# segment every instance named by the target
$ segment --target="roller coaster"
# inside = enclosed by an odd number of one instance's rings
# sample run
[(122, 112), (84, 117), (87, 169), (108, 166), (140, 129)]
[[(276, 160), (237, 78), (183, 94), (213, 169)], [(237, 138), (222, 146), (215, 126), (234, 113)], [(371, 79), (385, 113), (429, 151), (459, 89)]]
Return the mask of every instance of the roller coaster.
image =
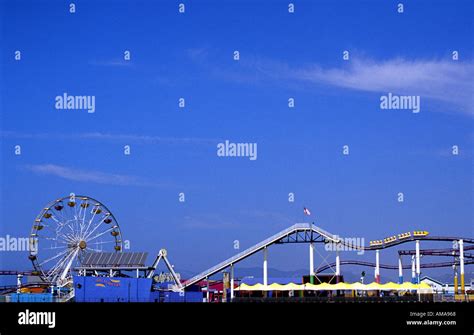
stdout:
[[(473, 254), (464, 253), (464, 250), (473, 250), (474, 246), (468, 246), (464, 248), (464, 244), (474, 244), (474, 238), (439, 236), (432, 236), (426, 231), (418, 231), (408, 232), (388, 237), (382, 240), (370, 241), (369, 246), (359, 245), (349, 242), (352, 239), (344, 239), (310, 223), (297, 223), (226, 260), (194, 276), (183, 283), (184, 289), (204, 280), (208, 281), (210, 277), (230, 267), (231, 279), (231, 288), (233, 287), (234, 265), (260, 251), (264, 252), (263, 273), (263, 284), (268, 285), (267, 250), (272, 245), (295, 243), (310, 243), (310, 271), (311, 275), (335, 268), (335, 275), (340, 277), (340, 265), (361, 265), (375, 268), (375, 279), (378, 283), (380, 279), (380, 268), (399, 270), (401, 279), (403, 269), (411, 269), (416, 276), (412, 281), (420, 283), (420, 268), (430, 268), (460, 266), (461, 278), (461, 290), (464, 291), (464, 266), (474, 264)], [(354, 260), (341, 261), (338, 251), (335, 262), (314, 270), (314, 243), (332, 243), (338, 246), (344, 246), (350, 250), (376, 251), (376, 263)], [(398, 266), (379, 263), (379, 251), (413, 241), (416, 245), (415, 250), (403, 250), (399, 252), (400, 258)], [(420, 241), (433, 242), (438, 241), (447, 242), (456, 242), (458, 249), (420, 249)], [(454, 256), (455, 260), (450, 262), (420, 264), (421, 255), (444, 256)], [(401, 261), (401, 255), (413, 255), (411, 265), (403, 265)]]

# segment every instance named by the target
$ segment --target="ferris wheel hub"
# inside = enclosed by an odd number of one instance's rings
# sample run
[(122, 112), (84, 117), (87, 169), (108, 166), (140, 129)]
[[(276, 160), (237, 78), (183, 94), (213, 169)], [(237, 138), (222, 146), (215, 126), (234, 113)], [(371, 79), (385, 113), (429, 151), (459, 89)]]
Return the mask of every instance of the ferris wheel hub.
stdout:
[(87, 247), (87, 243), (83, 240), (79, 242), (79, 248), (81, 249), (85, 249)]

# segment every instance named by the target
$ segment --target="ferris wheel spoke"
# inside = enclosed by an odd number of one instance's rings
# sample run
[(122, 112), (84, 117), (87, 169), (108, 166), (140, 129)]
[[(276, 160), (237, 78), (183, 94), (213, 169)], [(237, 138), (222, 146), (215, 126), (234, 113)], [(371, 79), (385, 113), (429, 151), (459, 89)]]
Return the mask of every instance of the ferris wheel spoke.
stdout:
[(115, 240), (111, 240), (109, 241), (101, 241), (91, 242), (93, 243), (89, 242), (87, 243), (89, 244), (97, 245), (101, 244), (114, 243), (115, 243)]
[[(83, 218), (82, 219), (82, 223), (86, 222), (85, 221), (86, 215), (88, 211), (87, 210), (88, 206), (86, 205), (84, 208)], [(87, 200), (85, 203), (88, 204)]]
[(84, 210), (84, 214), (81, 222), (79, 236), (81, 236), (82, 237), (84, 232), (86, 228), (86, 220), (87, 222), (86, 218), (89, 211), (88, 212), (86, 207)]
[(64, 264), (71, 255), (75, 253), (76, 249), (72, 248), (69, 248), (67, 251), (66, 255), (59, 260), (58, 261), (52, 269), (53, 270), (58, 267)]
[[(55, 213), (57, 214), (52, 214), (51, 218), (52, 218), (59, 224), (63, 225), (63, 222), (67, 221), (65, 217), (63, 216), (61, 212), (57, 211)], [(58, 218), (56, 218), (56, 215), (57, 215), (58, 215)]]
[(75, 249), (70, 249), (68, 255), (63, 258), (57, 262), (53, 268), (48, 272), (51, 274), (55, 274), (54, 278), (55, 280), (59, 273), (63, 271), (63, 267), (68, 261), (71, 257), (71, 256), (75, 255), (76, 251)]
[(61, 256), (67, 253), (72, 249), (68, 248), (52, 257), (51, 257), (44, 261), (40, 263), (41, 266)]
[(83, 239), (86, 239), (89, 234), (89, 233), (94, 232), (98, 225), (99, 227), (101, 223), (105, 218), (105, 217), (97, 224), (98, 223), (93, 223), (92, 218), (91, 220), (88, 224), (86, 229), (81, 235)]
[(67, 244), (71, 241), (68, 241), (61, 238), (65, 236), (48, 236), (40, 235), (42, 236), (38, 236), (39, 241), (44, 240), (56, 242)]
[(77, 242), (77, 240), (73, 234), (65, 234), (63, 235), (62, 235), (66, 241), (67, 241), (71, 244), (73, 244)]
[(77, 260), (78, 252), (79, 254), (79, 249), (76, 249), (73, 254), (69, 258), (64, 268), (61, 272), (60, 280), (65, 279), (73, 264), (75, 259)]
[(57, 274), (60, 270), (60, 268), (63, 264), (65, 260), (66, 258), (67, 260), (67, 256), (66, 256), (62, 258), (52, 267), (50, 269), (48, 272), (48, 276), (50, 277), (55, 275), (53, 274)]
[[(76, 230), (74, 226), (74, 222), (74, 221), (72, 220), (67, 220), (67, 222), (66, 220), (62, 226), (61, 224), (61, 228), (57, 231), (59, 232), (62, 231), (64, 227), (70, 228), (68, 229), (73, 232)], [(72, 223), (71, 221), (72, 221), (73, 221)]]
[[(78, 209), (77, 218), (80, 219), (82, 211), (83, 209), (82, 204), (83, 203), (79, 204)], [(78, 204), (76, 201), (76, 208)]]
[(68, 247), (66, 246), (56, 246), (54, 247), (44, 248), (44, 250), (48, 250), (63, 249)]
[(76, 210), (76, 206), (72, 207), (68, 206), (70, 205), (68, 203), (67, 206), (64, 208), (67, 208), (67, 212), (70, 214), (66, 214), (68, 219), (64, 223), (71, 227), (71, 230), (74, 231), (74, 224), (75, 220), (77, 220)]
[[(74, 209), (75, 215), (74, 215), (76, 220), (78, 219), (79, 215), (77, 203), (77, 198), (74, 199), (75, 204)], [(79, 209), (80, 211), (80, 208)]]
[(101, 220), (100, 222), (99, 222), (94, 226), (90, 229), (90, 231), (85, 232), (84, 237), (84, 239), (88, 239), (90, 235), (94, 233), (101, 225), (107, 217), (108, 216), (104, 216)]
[(68, 228), (72, 231), (73, 231), (73, 229), (70, 223), (66, 221), (65, 222), (61, 222), (57, 225), (56, 230), (55, 230), (57, 234), (61, 234), (64, 230)]
[(61, 240), (67, 243), (71, 243), (75, 241), (74, 240), (69, 234), (65, 233), (60, 235), (61, 234), (55, 233), (57, 234), (53, 237), (48, 237), (49, 240)]
[[(91, 218), (88, 222), (86, 229), (81, 234), (82, 237), (84, 237), (84, 236), (88, 230), (95, 217), (97, 213), (97, 212), (98, 211), (93, 209), (93, 214)], [(99, 208), (98, 206), (97, 208)]]
[(101, 252), (104, 250), (93, 248), (88, 247), (87, 249), (90, 250), (92, 250), (96, 252)]
[(53, 214), (52, 218), (58, 223), (56, 231), (59, 232), (66, 227), (68, 227), (73, 231), (74, 229), (70, 221), (72, 220), (65, 218), (61, 213), (61, 218), (58, 220)]
[(89, 235), (86, 237), (88, 242), (89, 242), (101, 236), (114, 229), (114, 227), (111, 227), (106, 230), (102, 232), (97, 234), (94, 236), (89, 238), (90, 235)]
[(69, 244), (68, 242), (63, 240), (59, 238), (46, 237), (42, 238), (49, 241), (54, 241), (54, 242), (58, 243), (67, 244), (65, 245)]

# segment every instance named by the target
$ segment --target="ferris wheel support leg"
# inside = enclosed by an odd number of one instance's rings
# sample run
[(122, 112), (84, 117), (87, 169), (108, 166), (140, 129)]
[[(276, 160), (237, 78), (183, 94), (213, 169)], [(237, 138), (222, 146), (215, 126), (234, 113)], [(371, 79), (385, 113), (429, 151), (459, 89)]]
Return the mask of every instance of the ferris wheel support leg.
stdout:
[(60, 277), (60, 281), (61, 280), (65, 279), (71, 267), (73, 262), (77, 256), (77, 255), (79, 251), (80, 250), (76, 250), (73, 255), (68, 262), (66, 267), (64, 269)]
[(459, 256), (460, 264), (460, 272), (461, 290), (461, 294), (464, 294), (465, 292), (465, 287), (464, 268), (464, 254), (463, 239), (459, 240), (459, 246), (460, 258)]
[(339, 282), (340, 274), (340, 259), (339, 250), (337, 250), (336, 253), (336, 282)]

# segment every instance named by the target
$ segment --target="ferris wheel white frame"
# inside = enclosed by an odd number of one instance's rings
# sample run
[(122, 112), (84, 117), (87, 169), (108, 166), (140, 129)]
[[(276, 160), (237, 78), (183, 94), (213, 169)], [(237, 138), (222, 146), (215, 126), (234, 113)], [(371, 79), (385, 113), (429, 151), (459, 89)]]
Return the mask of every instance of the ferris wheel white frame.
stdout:
[[(86, 252), (102, 252), (104, 247), (121, 253), (123, 247), (121, 230), (117, 221), (113, 215), (104, 204), (90, 197), (72, 194), (69, 196), (58, 199), (47, 204), (36, 218), (31, 231), (29, 258), (32, 262), (36, 273), (46, 282), (54, 284), (66, 280), (71, 274), (71, 269), (75, 263), (79, 263)], [(46, 256), (41, 260), (42, 252)]]

